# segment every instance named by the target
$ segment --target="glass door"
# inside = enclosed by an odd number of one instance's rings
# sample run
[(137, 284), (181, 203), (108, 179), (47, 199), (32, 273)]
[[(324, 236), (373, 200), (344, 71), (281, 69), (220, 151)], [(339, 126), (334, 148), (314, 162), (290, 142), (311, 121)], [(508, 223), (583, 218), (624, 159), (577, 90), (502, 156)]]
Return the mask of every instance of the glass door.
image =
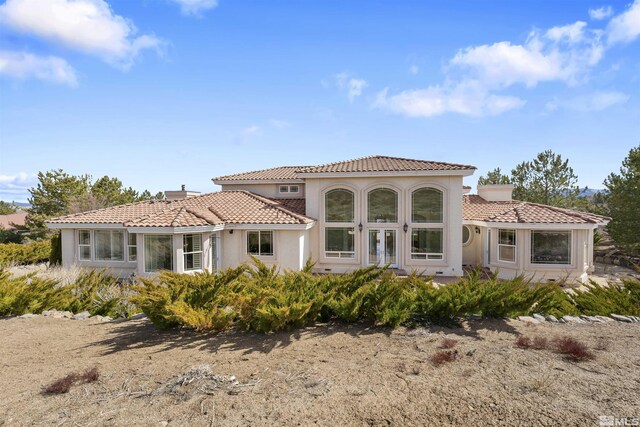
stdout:
[(390, 229), (370, 229), (368, 233), (368, 263), (371, 265), (378, 265), (382, 266), (388, 264), (393, 268), (397, 268), (397, 234), (396, 230)]

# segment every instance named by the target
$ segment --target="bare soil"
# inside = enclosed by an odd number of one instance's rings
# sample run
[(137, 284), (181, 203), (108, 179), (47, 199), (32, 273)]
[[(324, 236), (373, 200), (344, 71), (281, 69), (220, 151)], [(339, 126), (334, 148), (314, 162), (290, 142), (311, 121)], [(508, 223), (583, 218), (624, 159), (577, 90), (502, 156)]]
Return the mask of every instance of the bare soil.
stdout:
[[(0, 320), (0, 425), (143, 426), (191, 425), (195, 426), (350, 425), (360, 426), (487, 425), (598, 425), (599, 415), (640, 416), (640, 324), (612, 323), (580, 325), (532, 325), (510, 320), (469, 321), (458, 328), (438, 327), (394, 330), (363, 325), (323, 324), (289, 333), (261, 334), (237, 332), (209, 335), (177, 330), (160, 332), (147, 320), (102, 323), (38, 317), (29, 319), (12, 318)], [(569, 336), (589, 345), (596, 358), (576, 364), (549, 350), (520, 349), (514, 345), (517, 336), (523, 334), (531, 338)], [(101, 376), (96, 382), (74, 385), (67, 394), (42, 396), (41, 388), (69, 374), (83, 372), (96, 366)], [(437, 366), (430, 360), (437, 351), (454, 351), (454, 361)], [(209, 379), (187, 380), (194, 366), (209, 365)], [(451, 349), (441, 350), (444, 337), (459, 341)]]

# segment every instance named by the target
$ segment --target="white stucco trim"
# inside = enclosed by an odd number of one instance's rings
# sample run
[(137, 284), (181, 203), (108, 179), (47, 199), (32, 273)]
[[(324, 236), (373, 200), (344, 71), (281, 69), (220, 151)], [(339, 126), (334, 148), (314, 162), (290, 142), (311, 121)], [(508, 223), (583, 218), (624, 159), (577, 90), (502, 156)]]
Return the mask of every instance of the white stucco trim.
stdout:
[(591, 223), (587, 224), (553, 223), (535, 223), (537, 224), (528, 223), (492, 222), (488, 222), (475, 220), (463, 220), (463, 225), (472, 225), (490, 228), (503, 228), (516, 229), (539, 230), (558, 230), (581, 229), (597, 229), (600, 225)]
[(435, 176), (471, 176), (475, 171), (475, 169), (471, 170), (453, 170), (431, 171), (387, 171), (365, 172), (337, 172), (297, 173), (296, 175), (302, 178), (320, 179), (327, 178), (342, 178), (346, 179), (356, 177), (376, 178), (377, 177), (412, 177)]
[(277, 179), (261, 180), (253, 179), (241, 180), (243, 179), (235, 180), (216, 180), (212, 179), (212, 182), (217, 185), (223, 186), (224, 185), (234, 185), (257, 184), (296, 184), (305, 183), (304, 179)]

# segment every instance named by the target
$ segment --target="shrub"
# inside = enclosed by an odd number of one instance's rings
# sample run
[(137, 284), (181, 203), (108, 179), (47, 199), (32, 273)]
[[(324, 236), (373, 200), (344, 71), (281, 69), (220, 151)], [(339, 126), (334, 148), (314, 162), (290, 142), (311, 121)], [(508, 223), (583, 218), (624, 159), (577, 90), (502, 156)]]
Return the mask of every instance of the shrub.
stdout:
[(17, 243), (10, 243), (0, 244), (0, 266), (31, 264), (34, 264), (48, 261), (51, 254), (51, 245), (50, 240), (40, 240), (31, 242), (19, 244)]
[(430, 359), (433, 364), (437, 366), (440, 366), (447, 363), (454, 361), (457, 357), (457, 350), (451, 351), (447, 351), (441, 350), (432, 355)]
[(548, 343), (547, 338), (538, 336), (534, 338), (531, 347), (536, 350), (543, 350), (547, 348), (548, 347)]
[(44, 395), (59, 394), (67, 393), (73, 385), (78, 384), (90, 383), (98, 380), (99, 376), (98, 368), (94, 367), (82, 373), (72, 373), (65, 376), (44, 387), (40, 393)]
[(586, 345), (570, 337), (566, 337), (555, 338), (554, 343), (555, 351), (564, 355), (568, 359), (578, 362), (594, 358), (593, 355)]
[(517, 337), (515, 343), (518, 347), (523, 348), (530, 348), (531, 346), (531, 339), (523, 335)]
[(602, 315), (606, 316), (613, 313), (627, 315), (640, 316), (640, 281), (634, 280), (625, 280), (621, 286), (611, 283), (607, 286), (601, 286), (595, 282), (591, 281), (586, 290), (575, 290), (575, 294), (571, 297), (577, 309), (581, 314), (590, 315)]
[(39, 278), (33, 273), (24, 276), (12, 277), (8, 271), (4, 269), (0, 269), (0, 316), (15, 315), (19, 315), (27, 313), (40, 313), (45, 310), (54, 309), (66, 310), (72, 302), (73, 298), (68, 288), (60, 287), (55, 280)]
[(453, 339), (447, 338), (443, 338), (441, 341), (439, 348), (444, 349), (450, 349), (456, 346), (458, 342), (458, 341)]

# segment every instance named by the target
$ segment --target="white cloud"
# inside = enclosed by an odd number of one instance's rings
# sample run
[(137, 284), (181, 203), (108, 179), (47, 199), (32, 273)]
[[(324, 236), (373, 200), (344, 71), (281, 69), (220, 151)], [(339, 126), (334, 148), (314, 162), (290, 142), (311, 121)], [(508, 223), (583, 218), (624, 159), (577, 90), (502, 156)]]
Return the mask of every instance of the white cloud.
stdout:
[(419, 67), (416, 65), (414, 64), (410, 66), (409, 70), (410, 74), (415, 75), (417, 75), (419, 72)]
[(281, 129), (290, 127), (293, 125), (289, 122), (284, 120), (275, 119), (271, 119), (269, 122), (270, 125), (276, 128), (277, 128)]
[(0, 175), (0, 199), (9, 201), (26, 202), (30, 194), (28, 190), (37, 185), (38, 180), (36, 175), (22, 172), (15, 175)]
[(247, 136), (259, 135), (261, 132), (261, 128), (256, 125), (252, 125), (242, 130), (242, 135)]
[(560, 108), (580, 112), (585, 112), (600, 111), (619, 105), (626, 103), (630, 98), (630, 96), (621, 92), (613, 91), (599, 91), (588, 95), (581, 96), (571, 99), (563, 101), (555, 100), (549, 102), (546, 106), (547, 111), (554, 111)]
[(350, 102), (354, 102), (355, 98), (361, 96), (364, 89), (368, 86), (367, 82), (363, 79), (361, 79), (350, 77), (348, 73), (343, 72), (335, 75), (335, 79), (338, 87), (347, 91), (347, 96)]
[(0, 73), (21, 79), (34, 78), (60, 84), (65, 84), (70, 86), (74, 86), (78, 83), (75, 71), (64, 59), (53, 56), (39, 56), (25, 52), (0, 51)]
[(605, 6), (595, 9), (589, 9), (589, 15), (592, 20), (602, 20), (606, 18), (607, 18), (613, 14), (613, 10), (611, 6)]
[(218, 0), (171, 0), (180, 5), (182, 13), (186, 15), (198, 15), (206, 10), (215, 8), (218, 4)]
[(612, 18), (609, 22), (607, 29), (608, 40), (609, 44), (622, 43), (629, 43), (636, 39), (640, 34), (640, 0), (635, 0), (628, 10)]
[(395, 95), (388, 96), (388, 89), (379, 92), (372, 107), (384, 109), (411, 117), (430, 117), (437, 116), (447, 113), (455, 113), (472, 116), (495, 116), (510, 110), (522, 107), (526, 101), (516, 97), (491, 94), (485, 90), (478, 81), (465, 81), (453, 86), (430, 86), (425, 89), (403, 91)]
[(140, 52), (146, 49), (154, 49), (159, 53), (164, 43), (154, 36), (145, 34), (136, 37), (137, 30), (131, 21), (113, 13), (108, 3), (103, 0), (7, 0), (0, 8), (0, 23), (10, 27), (17, 31), (29, 34), (64, 45), (70, 49), (97, 56), (112, 65), (125, 69), (130, 67)]
[(545, 36), (549, 39), (557, 42), (566, 41), (571, 44), (577, 43), (583, 40), (585, 36), (585, 32), (584, 30), (587, 25), (587, 23), (583, 21), (578, 21), (573, 24), (562, 26), (557, 26), (553, 27), (546, 32)]

